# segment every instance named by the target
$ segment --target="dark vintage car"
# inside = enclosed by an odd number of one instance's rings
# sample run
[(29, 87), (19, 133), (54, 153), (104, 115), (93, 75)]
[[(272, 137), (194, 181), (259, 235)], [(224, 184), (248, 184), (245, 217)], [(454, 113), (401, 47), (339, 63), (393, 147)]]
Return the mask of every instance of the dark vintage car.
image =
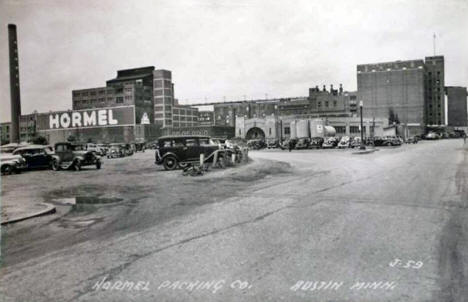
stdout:
[(91, 151), (82, 150), (82, 146), (79, 145), (75, 146), (73, 144), (67, 142), (55, 143), (55, 151), (53, 155), (52, 166), (52, 170), (69, 169), (80, 170), (84, 166), (96, 165), (96, 169), (100, 169), (102, 164), (99, 156), (96, 155), (95, 152)]
[(323, 142), (322, 147), (323, 148), (333, 148), (337, 147), (338, 143), (339, 143), (339, 139), (335, 137), (329, 137)]
[(295, 145), (295, 149), (308, 149), (310, 144), (310, 138), (306, 137), (301, 137), (303, 138), (298, 138), (296, 143)]
[(312, 149), (317, 149), (322, 148), (322, 145), (324, 141), (324, 138), (320, 137), (312, 137), (310, 141), (309, 148)]
[(294, 149), (298, 140), (295, 138), (289, 138), (291, 139), (286, 139), (280, 144), (280, 148), (283, 150), (292, 149)]
[(46, 168), (51, 168), (53, 157), (54, 152), (51, 146), (41, 145), (30, 145), (30, 146), (19, 148), (14, 151), (12, 155), (19, 155), (23, 157), (26, 161), (27, 169)]
[(250, 149), (255, 150), (259, 150), (267, 147), (267, 145), (264, 139), (252, 139), (248, 141), (247, 140), (247, 145)]
[(124, 157), (126, 156), (126, 152), (123, 144), (110, 144), (110, 146), (106, 154), (107, 158), (117, 158)]
[(199, 163), (201, 154), (203, 153), (208, 162), (212, 162), (213, 156), (209, 157), (216, 151), (219, 150), (220, 160), (224, 160), (225, 151), (220, 149), (219, 145), (211, 140), (209, 136), (166, 136), (159, 139), (156, 145), (155, 158), (155, 164), (164, 166), (165, 170), (173, 170), (179, 167), (186, 167), (188, 164)]
[(401, 142), (399, 138), (390, 136), (385, 136), (387, 137), (374, 137), (373, 142), (374, 146), (400, 146), (401, 144)]

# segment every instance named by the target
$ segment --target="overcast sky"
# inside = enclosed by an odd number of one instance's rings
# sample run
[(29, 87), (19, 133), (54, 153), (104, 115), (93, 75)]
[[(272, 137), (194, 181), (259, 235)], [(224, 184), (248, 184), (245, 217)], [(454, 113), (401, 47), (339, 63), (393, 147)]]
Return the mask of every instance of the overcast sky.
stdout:
[(326, 1), (310, 0), (299, 1), (287, 0), (250, 1), (244, 0), (186, 0), (118, 1), (114, 0), (44, 1), (0, 0), (0, 57), (0, 121), (9, 121), (10, 111), (7, 23), (15, 23), (18, 27), (22, 112), (58, 110), (71, 108), (71, 90), (105, 86), (105, 81), (115, 77), (116, 70), (150, 65), (172, 71), (176, 97), (183, 103), (187, 100), (192, 102), (232, 100), (270, 97), (307, 96), (309, 87), (343, 83), (345, 90), (356, 90), (356, 64), (423, 58), (433, 54), (433, 32), (437, 35), (437, 54), (445, 55), (446, 69), (446, 85), (468, 85), (468, 0), (437, 0), (391, 1), (361, 0)]

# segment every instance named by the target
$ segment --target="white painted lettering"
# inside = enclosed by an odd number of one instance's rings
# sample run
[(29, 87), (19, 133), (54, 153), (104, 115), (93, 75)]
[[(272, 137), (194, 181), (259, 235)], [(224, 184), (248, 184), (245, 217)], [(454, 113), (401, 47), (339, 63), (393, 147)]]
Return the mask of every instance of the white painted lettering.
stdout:
[(290, 289), (290, 290), (295, 291), (299, 290), (304, 283), (304, 281), (300, 280), (301, 281), (297, 281), (296, 284), (293, 285)]
[(69, 128), (70, 127), (71, 119), (69, 115), (67, 114), (69, 113), (63, 113), (60, 118), (60, 121), (61, 127), (65, 128)]
[(95, 284), (92, 288), (92, 289), (97, 290), (99, 290), (101, 288), (107, 277), (106, 275), (102, 280), (102, 281), (99, 282), (99, 281), (95, 283)]
[(171, 283), (170, 281), (165, 281), (157, 288), (159, 289), (168, 287)]
[(99, 110), (98, 113), (98, 125), (103, 126), (103, 125), (107, 125), (107, 111), (105, 110)]
[(60, 127), (59, 120), (59, 115), (57, 114), (52, 115), (54, 116), (50, 115), (49, 116), (49, 128), (51, 129), (58, 128)]
[(95, 126), (96, 124), (96, 113), (97, 112), (93, 111), (88, 114), (88, 112), (83, 112), (83, 126)]
[(113, 110), (109, 109), (108, 112), (108, 124), (111, 125), (116, 125), (118, 124), (118, 120), (114, 119), (113, 116)]
[(78, 112), (73, 112), (72, 115), (72, 127), (81, 127), (81, 114)]

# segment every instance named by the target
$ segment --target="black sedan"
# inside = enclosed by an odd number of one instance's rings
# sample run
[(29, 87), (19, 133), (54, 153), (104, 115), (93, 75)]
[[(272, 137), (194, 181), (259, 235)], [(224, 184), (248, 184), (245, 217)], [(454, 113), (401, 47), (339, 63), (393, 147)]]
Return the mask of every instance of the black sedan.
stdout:
[(52, 147), (43, 145), (30, 145), (30, 146), (19, 148), (14, 151), (12, 155), (19, 155), (23, 157), (26, 161), (27, 169), (46, 168), (51, 168), (53, 150)]

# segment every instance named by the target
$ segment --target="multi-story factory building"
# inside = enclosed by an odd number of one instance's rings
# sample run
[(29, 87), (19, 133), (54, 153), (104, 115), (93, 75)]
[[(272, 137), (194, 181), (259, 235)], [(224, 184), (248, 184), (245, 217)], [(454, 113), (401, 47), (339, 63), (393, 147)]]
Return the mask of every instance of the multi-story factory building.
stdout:
[(445, 106), (444, 97), (445, 93), (444, 90), (445, 86), (444, 73), (444, 56), (433, 56), (431, 57), (426, 57), (425, 61), (425, 121), (427, 126), (443, 126), (446, 124), (445, 117)]
[(444, 86), (444, 56), (434, 56), (419, 60), (398, 61), (372, 64), (357, 65), (358, 100), (363, 102), (364, 115), (381, 118), (388, 118), (390, 123), (402, 124), (408, 131), (408, 135), (423, 134), (427, 126), (434, 126), (441, 127), (445, 125)]
[(382, 63), (358, 65), (357, 70), (358, 102), (363, 101), (363, 115), (367, 117), (388, 119), (390, 123), (401, 123), (406, 125), (416, 134), (421, 134), (424, 130), (424, 110), (425, 106), (424, 95), (424, 75), (425, 73), (423, 60), (412, 60), (408, 61), (401, 61)]

